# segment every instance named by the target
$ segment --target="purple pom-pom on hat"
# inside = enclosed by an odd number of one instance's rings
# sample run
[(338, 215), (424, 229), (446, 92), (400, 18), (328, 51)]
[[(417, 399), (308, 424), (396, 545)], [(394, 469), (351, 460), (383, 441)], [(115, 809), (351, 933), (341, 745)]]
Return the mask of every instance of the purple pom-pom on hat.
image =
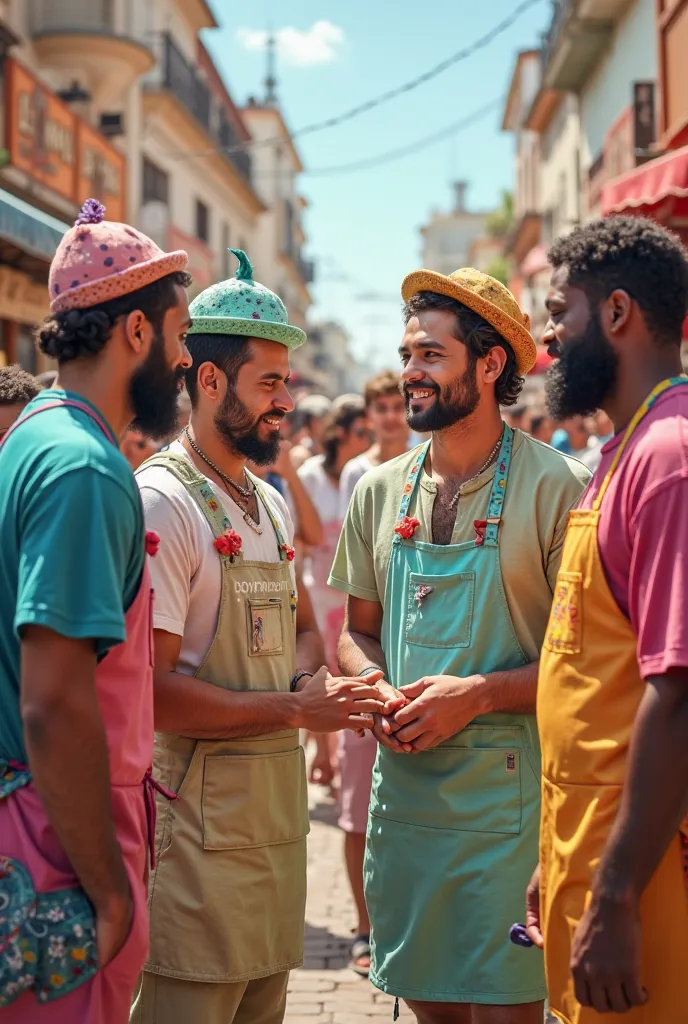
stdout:
[[(164, 252), (152, 239), (125, 224), (105, 220), (105, 207), (94, 197), (85, 202), (73, 227), (66, 232), (55, 253), (49, 273), (49, 289), (52, 313), (92, 306), (131, 293), (173, 272), (185, 269), (188, 263), (188, 255), (183, 251)], [(137, 239), (136, 253), (132, 254), (131, 236)]]
[(85, 201), (75, 222), (74, 226), (89, 224), (98, 224), (103, 222), (106, 210), (104, 205), (94, 198), (90, 198)]

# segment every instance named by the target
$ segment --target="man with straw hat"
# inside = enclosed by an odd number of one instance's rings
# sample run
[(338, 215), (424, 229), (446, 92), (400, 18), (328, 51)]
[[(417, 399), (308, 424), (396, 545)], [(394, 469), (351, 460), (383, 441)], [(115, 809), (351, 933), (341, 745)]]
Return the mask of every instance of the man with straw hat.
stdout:
[(348, 616), (339, 651), (341, 670), (364, 675), (384, 670), (383, 690), (406, 706), (375, 717), (374, 732), (379, 742), (372, 789), (364, 875), (371, 930), (371, 979), (377, 987), (407, 1001), (422, 1024), (451, 1021), (455, 1024), (541, 1024), (545, 992), (542, 959), (509, 943), (510, 926), (523, 915), (518, 882), (529, 877), (539, 826), (539, 746), (534, 714), (538, 658), (550, 607), (568, 513), (590, 476), (583, 467), (502, 422), (499, 405), (514, 405), (537, 355), (527, 319), (509, 291), (496, 280), (471, 268), (447, 276), (424, 270), (410, 274), (402, 284), (406, 330), (400, 351), (409, 426), (432, 433), (431, 441), (366, 474), (355, 489), (329, 581), (348, 594)]
[(147, 880), (152, 828), (153, 681), (150, 621), (151, 593), (148, 559), (155, 553), (158, 538), (146, 536), (137, 485), (117, 442), (132, 421), (148, 434), (163, 436), (175, 428), (177, 398), (190, 357), (184, 342), (189, 323), (187, 257), (184, 251), (163, 253), (153, 241), (126, 224), (106, 221), (102, 204), (90, 199), (59, 245), (50, 269), (51, 314), (39, 330), (39, 347), (59, 364), (56, 384), (37, 395), (5, 435), (0, 450), (0, 650), (0, 1010), (3, 1024), (126, 1024), (133, 990), (148, 948)]
[(245, 462), (272, 465), (279, 451), (280, 422), (294, 406), (287, 390), (290, 352), (305, 341), (304, 331), (289, 325), (282, 300), (255, 280), (246, 254), (233, 250), (240, 263), (236, 277), (208, 288), (193, 301), (189, 347), (194, 362), (185, 379), (192, 406), (191, 420), (178, 441), (143, 465), (137, 476), (148, 527), (160, 535), (160, 550), (154, 565), (155, 603), (156, 768), (162, 782), (177, 795), (173, 803), (160, 804), (156, 845), (158, 860), (150, 885), (151, 949), (131, 1016), (135, 1024), (278, 1024), (284, 1018), (288, 970), (301, 964), (304, 929), (308, 808), (300, 728), (321, 732), (370, 726), (368, 714), (382, 708), (374, 674), (364, 680), (332, 678), (323, 666), (325, 656), (310, 603), (295, 571), (292, 522), (282, 495), (247, 470)]

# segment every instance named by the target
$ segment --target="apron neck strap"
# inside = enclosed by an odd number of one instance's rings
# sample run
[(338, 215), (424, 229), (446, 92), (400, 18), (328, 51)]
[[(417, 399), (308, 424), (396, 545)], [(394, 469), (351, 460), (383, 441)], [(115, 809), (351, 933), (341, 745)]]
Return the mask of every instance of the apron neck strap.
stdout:
[[(484, 544), (494, 547), (498, 542), (498, 533), (506, 490), (508, 476), (513, 452), (514, 430), (505, 423), (489, 502), (487, 519), (485, 527)], [(409, 505), (418, 486), (423, 464), (431, 443), (430, 440), (419, 448), (406, 480), (396, 521), (403, 519), (408, 513)], [(398, 534), (394, 540), (399, 541)]]
[(486, 546), (497, 546), (499, 529), (501, 521), (504, 501), (506, 495), (507, 483), (513, 453), (514, 437), (514, 431), (506, 422), (504, 426), (502, 440), (497, 459), (488, 509), (487, 522), (484, 542)]
[[(206, 519), (215, 538), (219, 538), (228, 530), (233, 528), (223, 505), (219, 502), (207, 478), (184, 456), (175, 452), (166, 451), (158, 453), (147, 460), (137, 471), (136, 476), (145, 469), (154, 466), (160, 466), (173, 474), (184, 486), (196, 502)], [(255, 488), (258, 497), (273, 528), (278, 544), (280, 560), (287, 559), (288, 547), (278, 522), (269, 506), (257, 479), (253, 474), (249, 474)], [(229, 565), (229, 556), (222, 555), (223, 562)]]
[(411, 500), (415, 492), (420, 477), (423, 464), (431, 442), (429, 441), (420, 446), (410, 470), (404, 487), (397, 517), (397, 521), (401, 520), (407, 515)]
[(662, 394), (675, 386), (688, 384), (688, 376), (683, 375), (666, 379), (659, 383), (646, 398), (631, 420), (618, 447), (611, 465), (603, 481), (598, 494), (593, 503), (593, 511), (599, 511), (604, 497), (630, 439), (634, 432)]
[(66, 406), (76, 408), (88, 415), (98, 426), (106, 437), (115, 447), (119, 447), (117, 439), (105, 421), (97, 412), (84, 402), (74, 399), (57, 399), (41, 404), (15, 421), (0, 441), (0, 449), (11, 434), (23, 424), (38, 414), (52, 409)]

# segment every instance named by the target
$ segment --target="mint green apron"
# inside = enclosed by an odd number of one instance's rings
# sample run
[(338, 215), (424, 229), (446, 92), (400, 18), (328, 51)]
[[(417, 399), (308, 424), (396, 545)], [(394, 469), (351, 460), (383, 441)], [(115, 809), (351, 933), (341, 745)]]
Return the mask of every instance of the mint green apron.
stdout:
[[(412, 1000), (507, 1005), (544, 999), (545, 991), (542, 957), (536, 950), (525, 951), (509, 942), (509, 926), (523, 918), (525, 890), (537, 860), (540, 805), (539, 746), (535, 716), (494, 713), (480, 717), (437, 748), (415, 755), (394, 753), (380, 746), (374, 770), (365, 864), (365, 894), (371, 920), (372, 982), (383, 991)], [(524, 666), (528, 661), (517, 639), (504, 591), (499, 554), (499, 527), (513, 448), (513, 431), (506, 426), (490, 496), (486, 523), (476, 525), (477, 541), (443, 545), (403, 539), (395, 534), (386, 585), (382, 640), (390, 682), (398, 688), (427, 675), (467, 676)], [(421, 449), (405, 487), (398, 518), (405, 516), (417, 487), (428, 445)]]

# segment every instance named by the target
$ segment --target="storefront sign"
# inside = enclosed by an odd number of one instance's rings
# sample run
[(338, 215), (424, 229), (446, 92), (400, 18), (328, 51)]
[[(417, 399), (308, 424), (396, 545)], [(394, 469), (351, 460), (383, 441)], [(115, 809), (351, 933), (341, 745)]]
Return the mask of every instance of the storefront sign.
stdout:
[(9, 59), (5, 63), (6, 113), (6, 148), (8, 155), (8, 164), (24, 172), (38, 183), (49, 188), (77, 206), (90, 196), (94, 196), (106, 204), (109, 220), (124, 220), (125, 158), (99, 134), (74, 113), (45, 86), (20, 64)]
[(0, 265), (0, 318), (30, 325), (40, 323), (49, 312), (49, 299), (47, 286), (35, 283), (27, 274), (4, 265)]

